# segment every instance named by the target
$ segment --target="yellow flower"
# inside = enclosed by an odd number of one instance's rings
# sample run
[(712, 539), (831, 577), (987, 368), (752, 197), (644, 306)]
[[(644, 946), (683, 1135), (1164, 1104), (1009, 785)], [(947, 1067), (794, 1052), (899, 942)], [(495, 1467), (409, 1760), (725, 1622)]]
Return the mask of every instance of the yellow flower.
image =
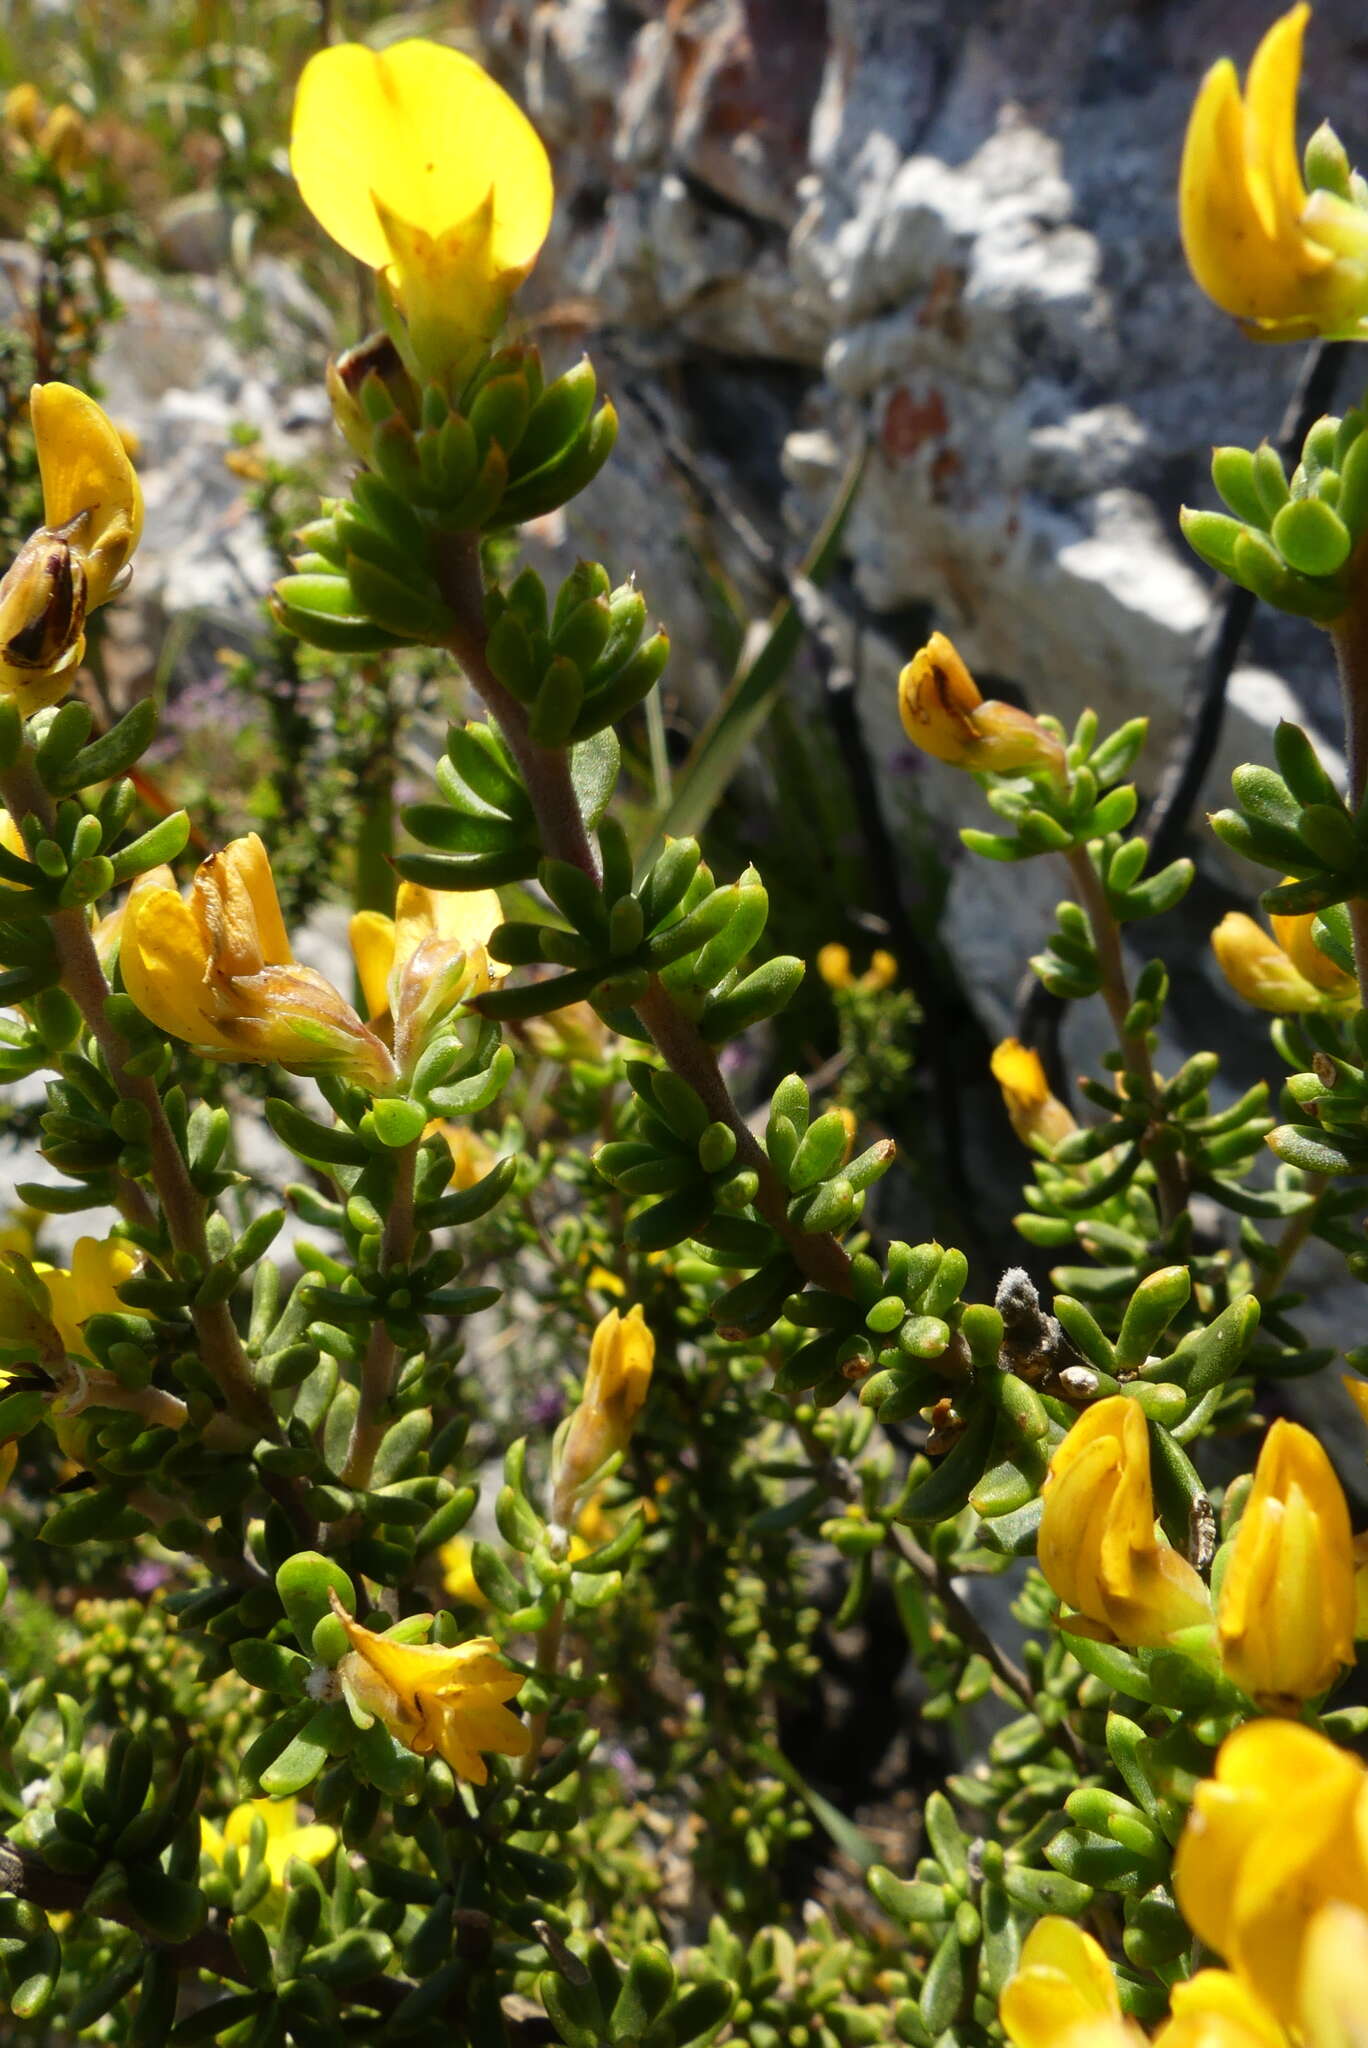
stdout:
[(998, 2014), (1013, 2048), (1063, 2048), (1066, 2042), (1081, 2048), (1143, 2048), (1143, 2037), (1123, 2016), (1114, 1974), (1102, 1947), (1075, 1922), (1053, 1914), (1037, 1921), (1025, 1940), (1016, 1972), (1002, 1989)]
[(1154, 2048), (1292, 2048), (1284, 2029), (1241, 1980), (1224, 1970), (1204, 1969), (1186, 1981), (1174, 1985), (1171, 1995), (1171, 2017), (1155, 2037)]
[(43, 112), (43, 102), (36, 86), (32, 82), (25, 81), (15, 85), (5, 94), (3, 104), (3, 117), (6, 126), (23, 140), (33, 142), (36, 138)]
[(1288, 1709), (1327, 1690), (1343, 1666), (1352, 1662), (1356, 1603), (1350, 1517), (1342, 1487), (1322, 1446), (1305, 1428), (1279, 1418), (1267, 1434), (1221, 1584), (1218, 1611), (1219, 1640), (1225, 1674), (1261, 1705), (1271, 1710)]
[(422, 1048), (423, 1040), (460, 1003), (484, 992), (508, 970), (490, 959), (485, 943), (504, 915), (495, 891), (446, 892), (406, 882), (399, 884), (394, 919), (374, 911), (359, 911), (350, 922), (350, 939), (365, 1000), (376, 1027), (391, 1019), (396, 1057), (402, 1071)]
[(1242, 912), (1228, 912), (1212, 933), (1212, 945), (1224, 976), (1238, 995), (1263, 1010), (1284, 1014), (1347, 1010), (1357, 1005), (1357, 983), (1322, 952), (1312, 937), (1314, 914), (1273, 918), (1275, 936), (1271, 936), (1253, 919)]
[(468, 1189), (477, 1183), (496, 1164), (496, 1155), (493, 1149), (476, 1131), (448, 1120), (437, 1119), (427, 1127), (424, 1136), (439, 1135), (445, 1140), (452, 1157), (452, 1170), (448, 1185), (458, 1189)]
[(915, 746), (935, 758), (973, 771), (1010, 774), (1043, 769), (1061, 781), (1065, 772), (1064, 749), (1059, 739), (1025, 711), (998, 701), (985, 701), (956, 648), (946, 635), (936, 632), (900, 673), (899, 706), (904, 731)]
[(552, 1458), (552, 1519), (568, 1528), (572, 1523), (577, 1501), (610, 1459), (626, 1450), (649, 1387), (654, 1362), (655, 1340), (638, 1303), (623, 1317), (615, 1307), (599, 1322), (593, 1337), (581, 1402), (562, 1426)]
[(61, 103), (49, 115), (38, 136), (36, 146), (61, 178), (68, 177), (79, 168), (88, 151), (88, 133), (85, 122), (77, 110), (67, 103)]
[(443, 1591), (452, 1599), (477, 1607), (487, 1607), (489, 1603), (474, 1576), (472, 1563), (473, 1545), (466, 1537), (459, 1535), (440, 1546), (436, 1555), (441, 1569)]
[(67, 384), (53, 382), (32, 387), (30, 406), (44, 499), (44, 524), (24, 545), (0, 584), (0, 693), (13, 699), (25, 716), (60, 700), (84, 651), (86, 615), (118, 592), (142, 531), (143, 507), (139, 483), (114, 427), (96, 402)]
[(1308, 1932), (1320, 1908), (1337, 1901), (1368, 1912), (1368, 1773), (1361, 1762), (1320, 1734), (1283, 1718), (1252, 1720), (1229, 1737), (1218, 1752), (1214, 1778), (1199, 1783), (1174, 1863), (1174, 1892), (1182, 1914), (1199, 1938), (1217, 1952), (1284, 2026), (1296, 2025)]
[(459, 1777), (481, 1786), (489, 1776), (481, 1751), (510, 1756), (525, 1755), (530, 1745), (530, 1730), (503, 1704), (519, 1692), (523, 1679), (502, 1662), (492, 1638), (475, 1638), (453, 1647), (402, 1643), (359, 1625), (334, 1602), (352, 1648), (338, 1668), (344, 1684), (361, 1710), (381, 1719), (393, 1735), (418, 1755), (440, 1754)]
[(1310, 8), (1300, 3), (1277, 20), (1258, 44), (1242, 99), (1234, 63), (1223, 58), (1206, 73), (1190, 118), (1180, 173), (1180, 223), (1184, 249), (1196, 282), (1213, 301), (1266, 339), (1293, 339), (1316, 335), (1356, 337), (1368, 331), (1368, 214), (1351, 194), (1348, 168), (1333, 136), (1325, 136), (1328, 154), (1340, 161), (1332, 179), (1342, 190), (1318, 189), (1307, 195), (1296, 149), (1295, 118), (1303, 35)]
[(303, 201), (327, 233), (354, 257), (380, 271), (403, 317), (416, 365), (427, 375), (441, 378), (499, 331), (511, 293), (531, 270), (550, 226), (553, 198), (550, 166), (541, 141), (519, 108), (473, 59), (454, 49), (424, 39), (407, 39), (380, 52), (349, 42), (316, 53), (304, 68), (295, 98), (290, 155)]
[(154, 869), (136, 881), (123, 912), (119, 960), (127, 994), (158, 1028), (191, 1044), (205, 1056), (277, 1063), (299, 1074), (335, 1073), (378, 1091), (394, 1081), (393, 1065), (384, 1046), (322, 975), (293, 961), (265, 848), (256, 834), (248, 834), (200, 864), (188, 902), (179, 893), (168, 868)]
[(1368, 1918), (1361, 1909), (1334, 1902), (1321, 1908), (1310, 1924), (1304, 1946), (1300, 1983), (1299, 2019), (1306, 2048), (1363, 2048), (1368, 2038)]
[(898, 970), (897, 957), (885, 949), (877, 949), (873, 952), (869, 968), (858, 978), (853, 973), (849, 949), (841, 943), (831, 942), (819, 949), (815, 962), (820, 978), (834, 991), (856, 988), (868, 992), (878, 992), (892, 985), (896, 979)]
[(991, 1071), (1000, 1088), (1012, 1127), (1021, 1141), (1034, 1149), (1047, 1151), (1078, 1127), (1070, 1110), (1051, 1093), (1040, 1055), (1011, 1037), (998, 1043), (991, 1056)]
[(237, 1806), (228, 1816), (222, 1831), (201, 1816), (201, 1852), (221, 1866), (229, 1849), (245, 1851), (249, 1846), (254, 1820), (260, 1818), (266, 1830), (264, 1857), (273, 1887), (284, 1885), (288, 1861), (294, 1857), (312, 1866), (321, 1862), (335, 1849), (338, 1837), (333, 1827), (318, 1823), (299, 1825), (297, 1800), (260, 1798)]
[(51, 1316), (68, 1354), (90, 1356), (83, 1335), (83, 1324), (96, 1314), (126, 1312), (117, 1290), (132, 1275), (139, 1261), (126, 1244), (114, 1239), (98, 1240), (86, 1235), (75, 1242), (70, 1270), (37, 1265), (49, 1301)]
[(1136, 1647), (1161, 1647), (1178, 1632), (1210, 1622), (1209, 1592), (1192, 1565), (1156, 1535), (1147, 1423), (1139, 1405), (1122, 1394), (1099, 1401), (1083, 1413), (1053, 1454), (1043, 1490), (1044, 1509), (1039, 1532), (1038, 1564), (1057, 1596), (1076, 1612), (1062, 1624), (1073, 1632)]

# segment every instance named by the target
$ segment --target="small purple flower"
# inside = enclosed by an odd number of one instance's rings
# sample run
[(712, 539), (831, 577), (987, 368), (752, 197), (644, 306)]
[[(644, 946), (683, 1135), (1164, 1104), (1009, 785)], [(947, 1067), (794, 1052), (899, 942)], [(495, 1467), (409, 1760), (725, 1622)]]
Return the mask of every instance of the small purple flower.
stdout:
[(562, 1390), (555, 1385), (547, 1384), (540, 1388), (530, 1401), (527, 1412), (528, 1424), (533, 1427), (548, 1427), (559, 1421), (565, 1410), (565, 1398)]
[(152, 1560), (141, 1560), (128, 1569), (127, 1578), (131, 1591), (147, 1599), (171, 1578), (172, 1572), (169, 1565)]

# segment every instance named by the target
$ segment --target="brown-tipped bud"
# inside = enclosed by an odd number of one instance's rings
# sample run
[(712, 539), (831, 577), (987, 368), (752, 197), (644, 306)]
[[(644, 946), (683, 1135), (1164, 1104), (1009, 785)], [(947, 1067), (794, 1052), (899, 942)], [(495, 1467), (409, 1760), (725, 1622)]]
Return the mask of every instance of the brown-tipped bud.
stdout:
[(903, 670), (899, 679), (899, 708), (904, 729), (912, 743), (935, 758), (970, 770), (1008, 774), (1044, 770), (1058, 781), (1065, 777), (1065, 753), (1060, 739), (1027, 712), (1002, 702), (984, 699), (968, 669), (948, 636), (936, 632)]
[(328, 362), (325, 380), (337, 423), (350, 444), (367, 458), (378, 405), (371, 411), (376, 393), (382, 389), (408, 427), (417, 428), (420, 416), (420, 395), (391, 337), (378, 331)]
[(70, 671), (83, 654), (87, 583), (83, 562), (64, 538), (41, 530), (26, 543), (0, 583), (0, 695), (13, 697), (26, 715), (58, 700), (67, 690)]

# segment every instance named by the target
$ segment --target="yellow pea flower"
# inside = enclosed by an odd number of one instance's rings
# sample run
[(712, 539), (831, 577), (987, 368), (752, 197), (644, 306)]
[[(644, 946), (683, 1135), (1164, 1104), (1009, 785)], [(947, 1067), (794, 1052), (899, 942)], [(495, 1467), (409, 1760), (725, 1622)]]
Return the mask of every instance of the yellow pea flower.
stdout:
[(1272, 1711), (1289, 1710), (1327, 1690), (1343, 1666), (1352, 1663), (1356, 1601), (1350, 1516), (1342, 1487), (1322, 1446), (1306, 1429), (1280, 1418), (1270, 1428), (1257, 1462), (1252, 1489), (1235, 1535), (1218, 1600), (1218, 1635), (1225, 1674), (1260, 1705)]
[(1307, 2048), (1363, 2048), (1368, 2039), (1368, 1916), (1361, 1909), (1340, 1903), (1332, 1903), (1321, 1908), (1309, 1925), (1303, 1952), (1300, 1981), (1299, 2016), (1302, 2036)]
[(473, 59), (450, 47), (414, 37), (378, 52), (352, 42), (318, 51), (303, 69), (295, 100), (290, 148), (291, 166), (305, 204), (326, 232), (350, 254), (380, 272), (404, 321), (415, 364), (425, 375), (444, 379), (500, 330), (511, 294), (531, 270), (549, 229), (553, 202), (551, 171), (544, 147), (523, 112)]
[(452, 1156), (452, 1170), (448, 1185), (457, 1189), (469, 1189), (496, 1165), (497, 1156), (493, 1149), (476, 1131), (448, 1120), (438, 1119), (428, 1126), (425, 1135), (441, 1134)]
[(866, 992), (878, 992), (893, 985), (897, 978), (898, 963), (895, 955), (885, 949), (874, 949), (868, 969), (857, 978), (853, 971), (849, 949), (841, 943), (831, 942), (819, 949), (815, 962), (819, 976), (833, 992), (856, 988)]
[(1051, 1588), (1074, 1612), (1061, 1624), (1072, 1632), (1136, 1647), (1161, 1647), (1180, 1631), (1211, 1622), (1209, 1592), (1195, 1568), (1156, 1535), (1156, 1511), (1151, 1482), (1148, 1430), (1144, 1414), (1135, 1402), (1120, 1394), (1095, 1403), (1082, 1414), (1052, 1456), (1043, 1491), (1044, 1508), (1039, 1532), (1038, 1561)]
[(85, 617), (121, 589), (143, 526), (141, 487), (116, 430), (97, 403), (70, 385), (52, 382), (32, 387), (30, 406), (44, 500), (44, 525), (26, 542), (0, 584), (0, 694), (14, 700), (24, 716), (61, 700), (83, 655)]
[(40, 1264), (34, 1269), (41, 1277), (49, 1302), (51, 1316), (67, 1354), (90, 1356), (83, 1335), (83, 1324), (96, 1314), (125, 1312), (117, 1290), (137, 1268), (137, 1256), (126, 1244), (114, 1239), (98, 1240), (86, 1235), (75, 1242), (69, 1271)]
[(1170, 1998), (1171, 2016), (1155, 2037), (1154, 2048), (1292, 2048), (1285, 2030), (1243, 1981), (1225, 1970), (1205, 1969), (1173, 1987)]
[(1215, 303), (1265, 339), (1298, 339), (1316, 334), (1352, 338), (1368, 334), (1368, 211), (1359, 203), (1334, 136), (1325, 134), (1326, 154), (1336, 163), (1330, 181), (1341, 188), (1306, 191), (1296, 149), (1295, 116), (1304, 31), (1311, 8), (1299, 3), (1278, 19), (1259, 42), (1242, 97), (1234, 64), (1226, 57), (1207, 71), (1189, 120), (1180, 173), (1180, 226), (1186, 257), (1197, 284)]
[(352, 1649), (338, 1667), (345, 1688), (362, 1711), (381, 1719), (393, 1735), (418, 1755), (440, 1754), (459, 1777), (481, 1786), (489, 1772), (481, 1752), (520, 1757), (530, 1748), (530, 1730), (504, 1704), (519, 1692), (523, 1679), (502, 1661), (492, 1638), (474, 1638), (452, 1647), (403, 1643), (359, 1625), (334, 1601)]
[(1273, 918), (1274, 937), (1244, 912), (1229, 911), (1212, 933), (1212, 946), (1227, 982), (1243, 999), (1264, 1010), (1280, 1014), (1351, 1010), (1357, 1006), (1357, 982), (1320, 951), (1311, 933), (1315, 914)]
[(201, 1852), (221, 1867), (230, 1848), (245, 1852), (249, 1845), (254, 1821), (259, 1817), (266, 1830), (264, 1858), (273, 1888), (283, 1886), (289, 1860), (294, 1857), (312, 1866), (322, 1862), (337, 1845), (338, 1836), (332, 1827), (321, 1823), (299, 1824), (297, 1801), (291, 1798), (276, 1800), (261, 1798), (237, 1806), (227, 1817), (221, 1832), (213, 1823), (201, 1817)]
[(207, 1057), (277, 1063), (298, 1074), (338, 1074), (376, 1091), (394, 1083), (394, 1067), (383, 1044), (321, 974), (293, 960), (266, 851), (257, 834), (248, 834), (200, 864), (188, 901), (179, 894), (169, 869), (153, 869), (135, 882), (122, 915), (119, 958), (125, 987), (132, 1000), (158, 1028), (189, 1043)]
[(1066, 772), (1063, 743), (1027, 712), (997, 700), (985, 700), (949, 637), (937, 631), (901, 672), (899, 680), (899, 709), (906, 736), (922, 751), (939, 760), (975, 771), (1009, 774), (1043, 769), (1060, 781)]
[(472, 1560), (473, 1546), (469, 1538), (458, 1534), (441, 1546), (437, 1552), (443, 1590), (449, 1598), (476, 1607), (487, 1607), (489, 1603), (474, 1576)]
[(1047, 1151), (1078, 1127), (1070, 1110), (1051, 1092), (1040, 1056), (1013, 1037), (1000, 1042), (991, 1054), (990, 1069), (1000, 1088), (1012, 1127), (1021, 1141), (1034, 1149)]
[[(489, 1607), (489, 1602), (473, 1573), (473, 1543), (459, 1534), (438, 1549), (437, 1555), (442, 1571), (442, 1587), (449, 1597), (477, 1607)], [(579, 1513), (566, 1555), (571, 1564), (609, 1541), (618, 1533), (619, 1518), (605, 1507), (601, 1488), (585, 1502)]]
[(1024, 1942), (1017, 1969), (1000, 1992), (999, 2017), (1013, 2048), (1063, 2048), (1066, 2042), (1084, 2048), (1143, 2048), (1143, 2035), (1124, 2018), (1113, 1970), (1101, 1946), (1074, 1921), (1052, 1914), (1037, 1921)]
[(3, 117), (6, 128), (24, 140), (32, 143), (36, 138), (43, 113), (43, 103), (37, 87), (31, 82), (25, 80), (15, 85), (5, 94), (3, 102)]
[(61, 103), (48, 116), (36, 138), (36, 146), (60, 177), (67, 178), (80, 167), (88, 152), (89, 137), (86, 124), (77, 109), (67, 103)]
[(846, 990), (856, 985), (849, 948), (837, 942), (831, 942), (822, 946), (817, 953), (815, 962), (819, 976), (826, 985), (834, 991)]
[(1308, 1934), (1318, 1911), (1334, 1901), (1368, 1912), (1368, 1774), (1360, 1760), (1315, 1731), (1283, 1718), (1253, 1720), (1229, 1736), (1216, 1756), (1215, 1777), (1199, 1783), (1174, 1862), (1174, 1891), (1181, 1913), (1200, 1939), (1217, 1952), (1283, 2026), (1296, 2026)]
[(350, 939), (365, 1000), (374, 1025), (382, 1028), (390, 1020), (397, 1062), (403, 1072), (422, 1048), (425, 1038), (459, 1004), (485, 991), (508, 970), (490, 959), (485, 943), (504, 915), (495, 891), (439, 892), (407, 881), (399, 885), (394, 918), (375, 911), (359, 911), (350, 921)]
[(602, 1318), (594, 1333), (581, 1401), (559, 1431), (552, 1458), (552, 1519), (566, 1528), (572, 1527), (577, 1502), (611, 1458), (626, 1450), (648, 1390), (654, 1363), (655, 1337), (645, 1322), (641, 1305), (636, 1303), (624, 1317), (615, 1307)]

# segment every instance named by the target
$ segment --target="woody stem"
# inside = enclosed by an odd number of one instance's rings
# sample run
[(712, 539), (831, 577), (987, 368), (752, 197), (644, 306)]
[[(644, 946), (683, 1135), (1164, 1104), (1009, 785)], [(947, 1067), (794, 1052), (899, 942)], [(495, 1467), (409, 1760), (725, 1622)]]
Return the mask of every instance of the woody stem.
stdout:
[[(495, 677), (487, 662), (483, 582), (477, 535), (448, 536), (436, 565), (442, 596), (458, 622), (448, 645), (487, 705), (517, 762), (531, 798), (545, 853), (578, 867), (597, 885), (601, 875), (571, 778), (567, 749), (541, 747), (531, 740), (526, 709)], [(836, 1238), (826, 1233), (804, 1233), (787, 1219), (788, 1194), (727, 1088), (714, 1052), (656, 975), (635, 1007), (637, 1017), (672, 1070), (699, 1094), (712, 1120), (724, 1123), (736, 1139), (738, 1162), (755, 1173), (759, 1184), (754, 1206), (787, 1245), (796, 1264), (809, 1280), (832, 1292), (849, 1293), (849, 1258)]]
[[(559, 1667), (565, 1616), (565, 1598), (561, 1595), (536, 1638), (535, 1669), (540, 1678), (554, 1678)], [(522, 1760), (520, 1775), (523, 1782), (528, 1782), (535, 1772), (547, 1737), (552, 1710), (549, 1706), (533, 1715), (529, 1723), (530, 1746)]]
[[(1159, 1089), (1146, 1032), (1130, 1030), (1128, 1022), (1132, 1001), (1118, 927), (1099, 877), (1086, 848), (1070, 850), (1066, 859), (1090, 925), (1101, 977), (1101, 991), (1111, 1017), (1127, 1072), (1138, 1080), (1143, 1096), (1157, 1114), (1159, 1107)], [(1183, 1211), (1188, 1199), (1181, 1162), (1161, 1146), (1152, 1146), (1147, 1136), (1145, 1150), (1154, 1168), (1162, 1222), (1168, 1228)]]
[[(1340, 676), (1344, 714), (1350, 810), (1357, 815), (1368, 796), (1368, 600), (1362, 593), (1331, 630)], [(1354, 957), (1362, 1005), (1368, 1009), (1368, 895), (1361, 894), (1348, 898), (1346, 906), (1352, 932)]]
[[(372, 1325), (361, 1369), (360, 1399), (341, 1475), (346, 1485), (363, 1488), (369, 1483), (372, 1467), (387, 1426), (387, 1414), (401, 1352), (381, 1316)], [(412, 1255), (415, 1236), (414, 1197), (416, 1163), (420, 1139), (395, 1153), (395, 1183), (382, 1234), (378, 1261), (382, 1276), (406, 1267)]]
[[(150, 1157), (150, 1168), (171, 1249), (206, 1274), (212, 1262), (205, 1230), (206, 1205), (194, 1184), (152, 1078), (128, 1071), (130, 1047), (106, 1014), (110, 988), (94, 946), (84, 908), (72, 907), (53, 911), (49, 918), (63, 987), (75, 1003), (98, 1046), (120, 1099), (138, 1110)], [(231, 1411), (259, 1434), (276, 1435), (276, 1418), (265, 1396), (252, 1384), (241, 1339), (225, 1300), (189, 1308), (204, 1360)], [(37, 773), (33, 753), (26, 747), (14, 764), (0, 774), (0, 797), (17, 823), (32, 815), (49, 835), (55, 824), (52, 802)]]

